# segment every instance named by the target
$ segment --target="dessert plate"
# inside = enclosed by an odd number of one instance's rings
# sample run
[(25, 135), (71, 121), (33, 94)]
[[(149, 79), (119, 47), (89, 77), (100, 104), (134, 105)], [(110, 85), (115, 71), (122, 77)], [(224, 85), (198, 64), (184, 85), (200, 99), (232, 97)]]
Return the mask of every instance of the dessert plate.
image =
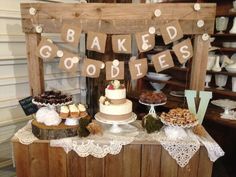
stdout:
[(61, 106), (68, 105), (72, 103), (72, 101), (67, 102), (58, 104), (52, 104), (46, 103), (48, 104), (45, 103), (37, 102), (33, 99), (32, 98), (32, 103), (39, 106), (47, 106), (48, 107), (53, 106), (53, 107), (57, 106)]
[(182, 91), (172, 91), (171, 90), (170, 95), (177, 97), (184, 97), (184, 92)]

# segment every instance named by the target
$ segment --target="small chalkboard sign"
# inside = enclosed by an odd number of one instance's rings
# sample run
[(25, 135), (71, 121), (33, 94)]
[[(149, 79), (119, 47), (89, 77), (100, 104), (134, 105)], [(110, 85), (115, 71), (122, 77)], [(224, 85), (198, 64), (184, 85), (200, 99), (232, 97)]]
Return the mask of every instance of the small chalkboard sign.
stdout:
[(19, 100), (19, 102), (23, 110), (26, 115), (26, 116), (36, 113), (38, 109), (37, 105), (36, 105), (32, 103), (32, 98), (34, 97), (30, 96), (21, 100)]

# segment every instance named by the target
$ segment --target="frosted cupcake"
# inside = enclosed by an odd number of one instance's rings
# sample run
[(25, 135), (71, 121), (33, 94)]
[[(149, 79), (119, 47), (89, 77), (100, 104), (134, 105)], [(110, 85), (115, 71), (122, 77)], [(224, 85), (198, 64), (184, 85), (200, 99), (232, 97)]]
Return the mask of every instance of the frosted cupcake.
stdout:
[(80, 113), (76, 105), (74, 104), (70, 105), (69, 104), (70, 117), (75, 118), (79, 117), (79, 113)]
[(63, 118), (67, 118), (69, 115), (69, 110), (67, 106), (61, 106), (60, 111), (60, 117)]
[(78, 107), (78, 109), (80, 113), (80, 117), (83, 117), (87, 115), (85, 106), (83, 104), (79, 104)]

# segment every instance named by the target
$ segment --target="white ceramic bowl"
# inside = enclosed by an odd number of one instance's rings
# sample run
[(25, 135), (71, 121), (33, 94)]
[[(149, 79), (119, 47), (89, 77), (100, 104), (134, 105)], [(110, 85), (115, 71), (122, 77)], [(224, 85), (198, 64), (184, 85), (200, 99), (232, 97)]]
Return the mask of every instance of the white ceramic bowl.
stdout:
[(225, 68), (228, 72), (232, 73), (236, 73), (236, 63), (233, 63), (235, 64), (225, 66)]
[(154, 89), (158, 92), (162, 91), (160, 90), (164, 88), (166, 84), (164, 83), (158, 83), (150, 82), (150, 83)]
[(166, 74), (162, 74), (153, 72), (149, 72), (148, 71), (147, 76), (149, 79), (158, 80), (166, 81), (170, 79), (172, 77)]

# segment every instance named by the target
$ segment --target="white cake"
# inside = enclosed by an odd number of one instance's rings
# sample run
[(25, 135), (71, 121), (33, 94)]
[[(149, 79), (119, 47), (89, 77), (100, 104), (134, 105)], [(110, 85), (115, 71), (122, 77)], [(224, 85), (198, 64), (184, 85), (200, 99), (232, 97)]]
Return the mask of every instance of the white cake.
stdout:
[(126, 99), (126, 90), (123, 84), (122, 86), (119, 81), (115, 80), (110, 83), (105, 90), (105, 96), (101, 96), (99, 102), (100, 110), (100, 114), (104, 119), (111, 120), (117, 120), (117, 121), (121, 120), (125, 120), (130, 118), (132, 114), (132, 103), (130, 100)]

